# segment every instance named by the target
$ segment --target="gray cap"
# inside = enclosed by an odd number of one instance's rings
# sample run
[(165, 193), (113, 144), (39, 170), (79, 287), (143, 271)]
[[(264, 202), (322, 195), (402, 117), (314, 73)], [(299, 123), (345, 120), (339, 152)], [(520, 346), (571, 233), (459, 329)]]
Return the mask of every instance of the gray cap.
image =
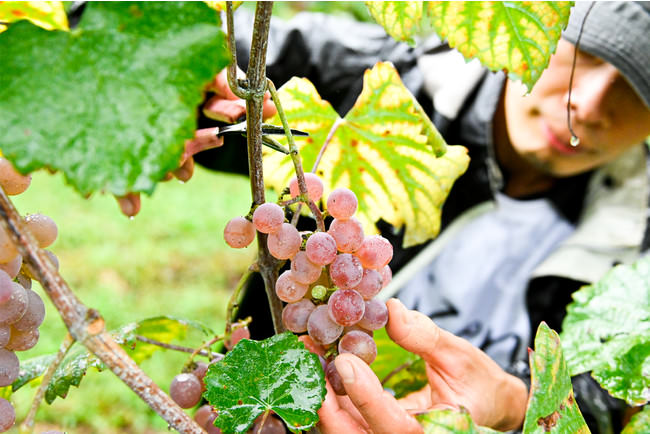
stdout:
[(585, 2), (577, 1), (572, 10), (567, 28), (562, 35), (571, 43), (575, 44), (587, 11), (592, 3), (595, 3), (586, 20), (580, 42), (580, 49), (588, 53), (601, 58), (615, 66), (629, 82), (648, 108), (650, 108), (650, 2)]

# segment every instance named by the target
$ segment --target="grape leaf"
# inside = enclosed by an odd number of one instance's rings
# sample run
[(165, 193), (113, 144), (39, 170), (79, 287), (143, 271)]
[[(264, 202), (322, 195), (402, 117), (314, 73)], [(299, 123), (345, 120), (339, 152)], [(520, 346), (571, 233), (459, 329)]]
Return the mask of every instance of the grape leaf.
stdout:
[(562, 352), (559, 335), (542, 322), (538, 328), (535, 340), (535, 351), (529, 350), (529, 358), (531, 373), (531, 395), (529, 399), (524, 425), (524, 433), (544, 433), (548, 432), (559, 433), (590, 433), (575, 400), (570, 376)]
[(215, 424), (225, 432), (245, 433), (257, 416), (268, 410), (272, 410), (281, 417), (292, 431), (309, 430), (319, 420), (316, 411), (320, 408), (326, 392), (323, 371), (317, 356), (306, 350), (303, 343), (299, 342), (296, 336), (290, 333), (283, 333), (259, 342), (243, 339), (226, 356), (222, 361), (211, 365), (205, 378), (206, 390), (204, 395), (209, 402), (219, 413)]
[[(62, 1), (22, 1), (12, 2), (4, 1), (0, 3), (0, 22), (9, 23), (25, 19), (47, 30), (69, 30), (67, 18)], [(6, 29), (6, 25), (0, 25), (0, 33)]]
[[(430, 25), (442, 39), (447, 39), (451, 47), (458, 49), (467, 59), (478, 58), (483, 65), (495, 71), (505, 69), (512, 80), (521, 80), (530, 90), (548, 64), (551, 55), (554, 51), (562, 31), (567, 25), (572, 2), (453, 2), (434, 1), (425, 3), (422, 7), (418, 5), (399, 5), (403, 2), (369, 2), (369, 8), (373, 16), (394, 39), (412, 42), (414, 35), (420, 33)], [(411, 14), (407, 17), (399, 16), (406, 13)]]
[(469, 413), (466, 409), (462, 408), (460, 411), (452, 410), (433, 410), (426, 413), (417, 415), (416, 418), (423, 428), (425, 434), (442, 434), (446, 433), (455, 434), (480, 434), (499, 433), (489, 428), (477, 426), (473, 421)]
[[(218, 11), (225, 11), (226, 9), (226, 2), (224, 1), (205, 1), (206, 4), (210, 7)], [(244, 1), (233, 1), (233, 11), (237, 9), (243, 2)]]
[(390, 339), (387, 334), (384, 328), (375, 331), (373, 337), (377, 346), (377, 356), (374, 362), (370, 366), (377, 376), (382, 382), (383, 386), (392, 390), (398, 399), (412, 392), (419, 390), (426, 385), (428, 381), (424, 361), (418, 356), (405, 350)]
[(650, 408), (646, 408), (641, 411), (633, 416), (629, 422), (624, 428), (620, 434), (639, 434), (646, 433), (650, 432)]
[(583, 372), (592, 371), (592, 376), (615, 397), (626, 400), (631, 405), (645, 404), (650, 398), (650, 257), (645, 257), (630, 265), (616, 266), (599, 281), (572, 294), (574, 300), (567, 308), (567, 314), (563, 322), (562, 342), (571, 374), (576, 375)]
[(178, 166), (186, 139), (192, 138), (196, 127), (196, 108), (203, 98), (203, 88), (229, 61), (224, 34), (220, 27), (218, 13), (201, 2), (89, 2), (78, 28), (71, 32), (45, 31), (25, 21), (15, 23), (0, 35), (0, 50), (4, 54), (0, 66), (0, 129), (3, 133), (0, 146), (4, 155), (23, 173), (45, 167), (63, 171), (67, 180), (83, 195), (103, 189), (117, 195), (138, 191), (152, 193), (156, 182)]
[[(466, 171), (469, 159), (463, 146), (448, 146), (401, 81), (395, 68), (389, 63), (379, 63), (371, 70), (367, 70), (364, 76), (363, 90), (352, 109), (342, 120), (329, 104), (321, 99), (314, 87), (308, 80), (293, 78), (278, 91), (290, 126), (311, 133), (307, 139), (295, 138), (306, 171), (313, 166), (330, 132), (334, 130), (316, 171), (324, 183), (324, 204), (330, 191), (338, 187), (348, 187), (356, 193), (359, 203), (357, 217), (362, 223), (367, 233), (377, 233), (374, 223), (381, 218), (396, 227), (405, 226), (404, 246), (409, 247), (435, 237), (439, 231), (441, 208), (455, 179)], [(291, 157), (265, 149), (264, 154), (264, 169), (267, 184), (280, 192), (295, 175)], [(270, 123), (280, 123), (276, 116)], [(281, 140), (286, 146), (286, 138)]]

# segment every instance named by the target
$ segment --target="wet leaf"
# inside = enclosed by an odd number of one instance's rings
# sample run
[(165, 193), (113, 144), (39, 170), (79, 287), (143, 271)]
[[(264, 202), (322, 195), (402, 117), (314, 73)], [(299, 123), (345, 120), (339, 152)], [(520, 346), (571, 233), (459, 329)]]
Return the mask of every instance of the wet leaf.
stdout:
[(305, 349), (303, 344), (292, 333), (283, 333), (259, 342), (243, 339), (219, 362), (211, 365), (204, 380), (207, 390), (204, 395), (211, 405), (216, 408), (219, 414), (215, 424), (225, 432), (245, 433), (257, 416), (268, 410), (274, 411), (287, 425), (293, 431), (308, 430), (315, 425), (318, 420), (317, 410), (320, 408), (326, 392), (323, 373), (318, 357)]
[(529, 351), (529, 357), (531, 373), (531, 395), (529, 399), (524, 426), (524, 432), (529, 433), (590, 433), (575, 400), (570, 377), (562, 352), (559, 335), (542, 322), (538, 328), (535, 340), (535, 351)]
[[(0, 3), (0, 22), (12, 23), (21, 20), (29, 20), (34, 24), (47, 30), (69, 30), (67, 16), (61, 1), (4, 1)], [(6, 25), (0, 25), (0, 32), (6, 29)]]
[[(330, 132), (331, 136), (316, 172), (324, 182), (324, 204), (329, 193), (336, 187), (347, 187), (355, 192), (360, 203), (356, 217), (362, 222), (367, 233), (377, 233), (375, 224), (380, 218), (396, 227), (405, 226), (404, 246), (408, 247), (435, 237), (439, 231), (441, 208), (455, 180), (466, 170), (469, 161), (466, 148), (459, 146), (448, 146), (400, 80), (396, 69), (390, 63), (379, 63), (365, 73), (363, 90), (353, 108), (342, 120), (328, 102), (321, 99), (314, 87), (308, 80), (294, 78), (278, 91), (291, 127), (310, 132), (310, 138), (295, 138), (305, 170), (311, 170)], [(295, 174), (290, 157), (265, 149), (264, 168), (267, 184), (280, 192)], [(274, 118), (270, 123), (280, 123), (279, 118)]]

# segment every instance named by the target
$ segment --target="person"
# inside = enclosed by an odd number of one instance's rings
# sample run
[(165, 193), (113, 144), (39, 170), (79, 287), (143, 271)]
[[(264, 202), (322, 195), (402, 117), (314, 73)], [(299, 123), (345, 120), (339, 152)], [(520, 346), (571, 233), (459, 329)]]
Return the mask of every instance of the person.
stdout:
[[(362, 71), (380, 60), (392, 60), (406, 85), (428, 111), (447, 142), (467, 146), (471, 160), (467, 172), (457, 180), (443, 208), (441, 237), (429, 245), (400, 250), (400, 234), (381, 222), (379, 226), (397, 249), (391, 267), (398, 271), (394, 280), (399, 300), (389, 300), (388, 334), (395, 342), (426, 360), (429, 386), (398, 402), (384, 390), (368, 366), (353, 356), (342, 354), (334, 361), (349, 395), (338, 398), (328, 386), (328, 395), (320, 411), (321, 432), (422, 432), (411, 413), (430, 408), (466, 407), (476, 423), (501, 430), (517, 429), (522, 425), (526, 407), (525, 360), (537, 325), (543, 320), (558, 331), (572, 293), (582, 285), (596, 281), (615, 264), (632, 262), (650, 246), (646, 166), (649, 151), (644, 142), (650, 134), (650, 6), (643, 2), (578, 2), (549, 65), (529, 95), (503, 73), (489, 73), (474, 63), (467, 63), (436, 37), (413, 49), (388, 38), (379, 26), (347, 23), (338, 18), (301, 14), (289, 23), (272, 21), (266, 73), (279, 86), (292, 75), (307, 76), (341, 114), (352, 106), (361, 88)], [(625, 406), (602, 391), (586, 376), (573, 378), (575, 396), (593, 432), (619, 431)], [(250, 39), (250, 18), (237, 12), (239, 66), (245, 67)], [(228, 170), (223, 147), (195, 155), (205, 166)], [(255, 293), (253, 284), (242, 306), (242, 315), (247, 315), (262, 294)], [(566, 111), (579, 142), (573, 144)], [(415, 263), (426, 263), (425, 267), (409, 267)], [(579, 51), (574, 47), (581, 33)], [(201, 128), (210, 125), (204, 118)]]

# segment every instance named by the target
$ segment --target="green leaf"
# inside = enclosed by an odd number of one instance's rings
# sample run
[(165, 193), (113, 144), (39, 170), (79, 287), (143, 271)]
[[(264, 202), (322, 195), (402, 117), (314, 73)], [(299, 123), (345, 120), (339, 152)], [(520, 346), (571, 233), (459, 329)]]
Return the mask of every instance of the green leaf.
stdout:
[(10, 386), (0, 387), (0, 398), (2, 398), (8, 400), (9, 400), (12, 394), (12, 387)]
[(304, 345), (292, 333), (284, 333), (258, 342), (245, 339), (241, 341), (218, 363), (211, 365), (204, 381), (207, 389), (204, 395), (219, 414), (215, 424), (224, 431), (241, 433), (245, 432), (257, 416), (268, 410), (272, 410), (281, 417), (292, 431), (308, 430), (315, 425), (318, 420), (317, 411), (321, 405), (326, 393), (323, 371), (317, 356), (304, 349)]
[[(4, 1), (0, 3), (0, 21), (9, 23), (21, 20), (29, 20), (34, 24), (48, 30), (69, 30), (67, 18), (62, 1), (22, 1), (12, 2)], [(7, 27), (0, 24), (0, 33)]]
[(391, 340), (388, 336), (384, 328), (375, 331), (374, 337), (377, 347), (377, 359), (370, 365), (377, 376), (382, 382), (383, 386), (393, 390), (397, 399), (405, 396), (412, 392), (419, 390), (428, 383), (425, 364), (421, 357), (405, 350)]
[(630, 265), (616, 266), (599, 281), (592, 285), (584, 287), (572, 295), (574, 300), (567, 308), (567, 314), (563, 322), (562, 342), (571, 374), (576, 375), (583, 372), (592, 371), (592, 376), (615, 397), (626, 400), (631, 405), (645, 404), (650, 398), (650, 257), (645, 257)]
[(45, 167), (63, 171), (68, 181), (83, 195), (102, 189), (119, 196), (129, 192), (153, 192), (156, 182), (178, 166), (186, 139), (192, 138), (196, 127), (196, 107), (203, 100), (203, 88), (229, 61), (224, 34), (220, 27), (218, 13), (201, 2), (89, 2), (78, 28), (71, 32), (45, 31), (24, 21), (12, 25), (0, 35), (0, 50), (3, 54), (0, 70), (0, 129), (3, 133), (0, 144), (3, 154), (23, 173)]
[(119, 331), (113, 333), (114, 339), (123, 346), (131, 358), (138, 364), (149, 358), (156, 352), (164, 349), (162, 347), (137, 340), (137, 336), (141, 336), (164, 343), (172, 343), (173, 340), (180, 341), (186, 339), (188, 331), (192, 330), (196, 330), (206, 337), (214, 336), (214, 332), (199, 322), (167, 316), (161, 316), (143, 320), (123, 326)]
[(57, 356), (54, 354), (38, 356), (27, 360), (21, 360), (20, 367), (19, 377), (12, 383), (11, 387), (14, 393), (16, 391), (26, 384), (40, 377), (44, 374), (48, 367), (54, 360)]
[(640, 412), (636, 414), (632, 417), (630, 421), (624, 428), (620, 434), (641, 434), (650, 432), (650, 408), (645, 408)]
[(529, 356), (531, 375), (531, 396), (529, 400), (524, 425), (524, 433), (588, 433), (589, 431), (575, 400), (570, 377), (562, 352), (559, 335), (542, 322), (538, 328), (535, 340), (535, 351), (530, 351)]
[(428, 20), (424, 19), (425, 9), (425, 4), (421, 1), (388, 1), (384, 2), (376, 1), (367, 1), (366, 4), (371, 15), (377, 23), (383, 26), (387, 33), (396, 40), (408, 43), (410, 45), (415, 45), (414, 36), (423, 34), (432, 31)]
[[(290, 126), (310, 132), (309, 138), (295, 138), (306, 171), (312, 167), (331, 130), (335, 129), (321, 159), (316, 172), (324, 182), (324, 203), (332, 189), (347, 186), (356, 193), (359, 203), (357, 217), (362, 223), (367, 233), (377, 233), (375, 222), (381, 219), (397, 227), (406, 226), (404, 246), (409, 247), (435, 237), (439, 231), (441, 208), (455, 180), (466, 170), (469, 161), (466, 148), (459, 146), (448, 146), (401, 81), (395, 68), (389, 63), (379, 63), (371, 70), (367, 70), (364, 76), (363, 90), (350, 112), (342, 120), (327, 102), (322, 100), (311, 83), (305, 79), (294, 78), (278, 91)], [(267, 184), (280, 192), (295, 174), (290, 156), (264, 150), (264, 168)], [(270, 123), (280, 123), (276, 116)], [(286, 139), (281, 140), (286, 146)]]
[(416, 418), (423, 428), (425, 434), (442, 434), (446, 433), (455, 434), (464, 434), (499, 433), (489, 428), (477, 426), (473, 421), (467, 409), (461, 408), (461, 411), (449, 410), (433, 410), (424, 414), (417, 415)]

